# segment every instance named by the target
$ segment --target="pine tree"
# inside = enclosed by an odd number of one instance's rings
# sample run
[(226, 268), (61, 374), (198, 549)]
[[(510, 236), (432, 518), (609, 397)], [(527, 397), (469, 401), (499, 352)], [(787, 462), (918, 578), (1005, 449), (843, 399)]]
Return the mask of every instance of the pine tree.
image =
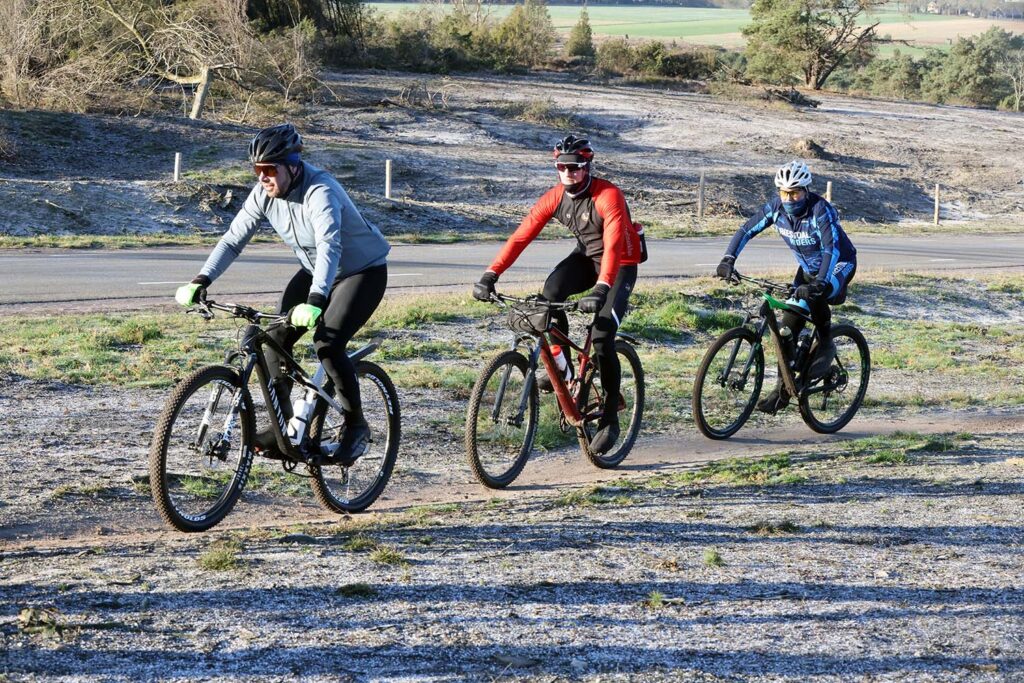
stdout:
[(567, 46), (567, 54), (571, 57), (581, 57), (593, 59), (595, 55), (595, 48), (593, 42), (592, 30), (589, 21), (589, 16), (585, 5), (581, 13), (578, 21), (573, 28), (568, 39)]

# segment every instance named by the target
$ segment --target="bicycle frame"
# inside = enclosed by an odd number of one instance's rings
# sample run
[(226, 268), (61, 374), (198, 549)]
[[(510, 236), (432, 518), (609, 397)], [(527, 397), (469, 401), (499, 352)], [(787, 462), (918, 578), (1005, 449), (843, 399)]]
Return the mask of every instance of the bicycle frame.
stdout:
[[(264, 346), (270, 346), (283, 360), (283, 374), (306, 389), (305, 400), (310, 403), (317, 399), (322, 400), (340, 413), (344, 412), (343, 406), (322, 387), (326, 373), (321, 363), (311, 377), (302, 367), (263, 327), (253, 322), (244, 328), (238, 348), (227, 353), (225, 357), (225, 364), (236, 364), (240, 371), (242, 386), (248, 386), (254, 370), (266, 405), (273, 410), (272, 428), (279, 450), (293, 461), (308, 462), (309, 458), (301, 449), (308, 425), (304, 423), (292, 438), (288, 436), (288, 424), (281, 407), (281, 398), (272, 383)], [(207, 304), (208, 308), (215, 308), (250, 320), (273, 319), (283, 323), (282, 316), (268, 316), (248, 307), (217, 304), (211, 301)], [(196, 443), (201, 443), (211, 416), (219, 403), (221, 389), (212, 392), (201, 426), (202, 431)], [(238, 392), (225, 421), (224, 436), (230, 436), (230, 427), (241, 409), (242, 392)], [(379, 344), (375, 340), (348, 355), (353, 361), (357, 361), (375, 350)]]
[[(821, 393), (839, 388), (840, 384), (835, 383), (809, 387), (810, 382), (805, 379), (806, 371), (812, 361), (813, 354), (808, 353), (799, 368), (791, 368), (788, 362), (789, 355), (784, 348), (775, 311), (780, 310), (792, 313), (813, 325), (810, 314), (800, 308), (792, 306), (774, 296), (771, 292), (781, 290), (776, 283), (737, 274), (737, 279), (751, 282), (766, 287), (767, 291), (762, 294), (764, 300), (756, 316), (748, 314), (743, 324), (748, 326), (753, 320), (761, 319), (761, 324), (755, 328), (758, 339), (762, 340), (766, 331), (770, 331), (777, 357), (783, 361), (779, 363), (780, 375), (786, 389), (791, 396), (798, 396), (802, 393), (811, 394)], [(752, 354), (742, 371), (741, 376), (745, 382), (753, 361)], [(730, 355), (726, 368), (732, 367), (739, 348), (738, 343)], [(814, 340), (821, 341), (816, 325), (813, 331), (812, 345)], [(800, 381), (795, 377), (798, 370), (800, 375)]]
[[(536, 371), (542, 362), (551, 379), (554, 393), (562, 414), (569, 425), (577, 428), (582, 427), (588, 417), (577, 404), (556, 363), (548, 338), (549, 334), (555, 342), (573, 349), (579, 354), (579, 369), (576, 381), (584, 381), (592, 370), (591, 350), (592, 346), (592, 326), (588, 326), (586, 338), (582, 346), (575, 343), (569, 337), (556, 327), (550, 324), (544, 332), (530, 334), (516, 333), (511, 348), (516, 349), (522, 342), (531, 347), (528, 357), (530, 371), (522, 389), (515, 420), (519, 423), (526, 410)], [(507, 367), (497, 388), (497, 397), (491, 418), (496, 421), (498, 417), (497, 413), (506, 389), (512, 368)], [(521, 304), (526, 301), (498, 294), (497, 303), (503, 305), (509, 301)], [(550, 304), (549, 308), (556, 309), (571, 310), (574, 305)]]

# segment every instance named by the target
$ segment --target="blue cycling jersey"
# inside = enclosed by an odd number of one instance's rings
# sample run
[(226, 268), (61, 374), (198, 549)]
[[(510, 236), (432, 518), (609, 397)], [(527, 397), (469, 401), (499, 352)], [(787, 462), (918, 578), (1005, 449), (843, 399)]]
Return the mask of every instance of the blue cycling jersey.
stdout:
[(813, 193), (808, 193), (807, 204), (803, 213), (795, 217), (790, 216), (783, 210), (781, 198), (775, 197), (764, 205), (759, 213), (754, 215), (734, 234), (727, 251), (727, 255), (737, 256), (751, 238), (773, 225), (793, 252), (802, 269), (817, 280), (829, 282), (838, 263), (856, 263), (856, 250), (840, 225), (837, 213), (834, 207), (822, 197)]

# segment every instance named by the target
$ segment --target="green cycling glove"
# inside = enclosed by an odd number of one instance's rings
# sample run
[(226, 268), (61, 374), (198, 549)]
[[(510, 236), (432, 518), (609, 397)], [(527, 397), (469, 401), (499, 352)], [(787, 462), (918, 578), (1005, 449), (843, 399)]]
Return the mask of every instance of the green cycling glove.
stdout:
[(292, 309), (290, 316), (290, 322), (294, 327), (308, 328), (313, 327), (322, 313), (322, 309), (318, 307), (308, 304), (299, 304)]
[(205, 286), (199, 283), (194, 282), (183, 285), (177, 289), (175, 296), (176, 301), (181, 305), (187, 307), (194, 305), (202, 296)]

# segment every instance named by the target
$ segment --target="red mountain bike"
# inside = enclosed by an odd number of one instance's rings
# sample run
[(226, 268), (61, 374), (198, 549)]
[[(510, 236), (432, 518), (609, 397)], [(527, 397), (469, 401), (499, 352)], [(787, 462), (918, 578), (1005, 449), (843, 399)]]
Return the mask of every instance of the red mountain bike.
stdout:
[[(566, 433), (575, 428), (581, 450), (596, 467), (613, 469), (622, 462), (633, 447), (640, 429), (644, 405), (644, 373), (633, 338), (617, 334), (616, 349), (622, 369), (619, 403), (620, 420), (624, 422), (619, 439), (606, 454), (597, 454), (590, 449), (590, 442), (597, 432), (604, 408), (604, 394), (596, 361), (592, 354), (592, 323), (588, 327), (585, 341), (581, 347), (552, 325), (551, 313), (556, 310), (576, 311), (576, 303), (553, 303), (537, 296), (518, 298), (494, 293), (492, 301), (509, 311), (508, 324), (514, 335), (511, 349), (501, 352), (486, 365), (474, 386), (467, 411), (466, 450), (471, 468), (480, 482), (490, 488), (503, 488), (512, 483), (521, 472), (533, 449), (539, 421), (539, 395), (535, 377), (541, 363), (551, 379), (559, 411), (559, 427)], [(553, 342), (575, 350), (578, 360), (575, 377), (567, 383), (557, 367), (551, 348)]]

